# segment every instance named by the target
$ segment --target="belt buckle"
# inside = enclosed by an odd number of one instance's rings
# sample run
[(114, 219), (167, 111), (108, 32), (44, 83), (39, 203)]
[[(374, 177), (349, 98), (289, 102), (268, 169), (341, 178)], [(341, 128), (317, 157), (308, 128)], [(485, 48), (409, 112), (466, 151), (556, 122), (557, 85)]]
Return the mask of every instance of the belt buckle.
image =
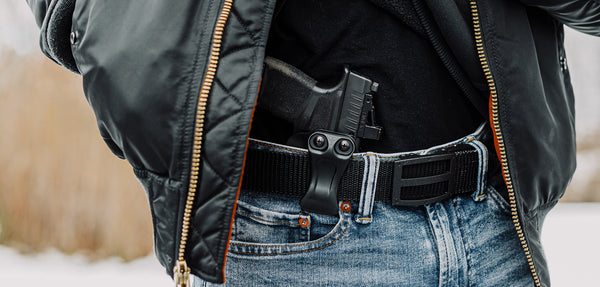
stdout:
[[(438, 202), (451, 197), (454, 193), (455, 187), (454, 181), (456, 169), (456, 154), (452, 153), (453, 154), (438, 154), (430, 155), (414, 158), (399, 160), (394, 162), (394, 170), (392, 190), (392, 206), (408, 206), (423, 205)], [(448, 186), (444, 194), (436, 196), (419, 199), (403, 199), (402, 192), (402, 187), (407, 187), (429, 185), (437, 183), (440, 183), (448, 181)], [(405, 167), (442, 161), (449, 161), (450, 161), (449, 167), (447, 171), (443, 173), (434, 175), (421, 177), (403, 178), (403, 170)]]

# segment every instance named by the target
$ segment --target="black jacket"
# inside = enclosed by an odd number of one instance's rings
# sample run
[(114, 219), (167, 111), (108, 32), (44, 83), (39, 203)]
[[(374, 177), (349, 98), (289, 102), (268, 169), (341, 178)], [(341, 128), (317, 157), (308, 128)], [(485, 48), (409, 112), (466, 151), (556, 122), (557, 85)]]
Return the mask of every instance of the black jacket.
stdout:
[[(156, 254), (171, 275), (177, 259), (185, 259), (192, 272), (209, 281), (222, 282), (231, 226), (241, 183), (250, 126), (257, 97), (266, 42), (275, 0), (184, 0), (170, 1), (148, 0), (27, 0), (41, 27), (41, 48), (48, 57), (72, 71), (82, 75), (85, 94), (96, 116), (101, 135), (114, 153), (130, 162), (147, 193), (153, 218)], [(490, 117), (505, 181), (508, 186), (515, 226), (538, 286), (549, 286), (549, 275), (540, 244), (541, 225), (546, 214), (562, 195), (575, 169), (574, 101), (563, 46), (563, 23), (589, 34), (600, 35), (600, 1), (591, 0), (471, 0), (471, 15), (461, 14), (455, 5), (468, 1), (414, 0), (421, 13), (421, 20), (435, 23), (431, 37), (443, 37), (446, 43), (436, 49), (454, 59), (453, 67), (469, 81), (482, 101), (489, 101)], [(182, 232), (183, 220), (190, 223), (189, 232)], [(185, 249), (185, 257), (178, 254), (180, 249)]]

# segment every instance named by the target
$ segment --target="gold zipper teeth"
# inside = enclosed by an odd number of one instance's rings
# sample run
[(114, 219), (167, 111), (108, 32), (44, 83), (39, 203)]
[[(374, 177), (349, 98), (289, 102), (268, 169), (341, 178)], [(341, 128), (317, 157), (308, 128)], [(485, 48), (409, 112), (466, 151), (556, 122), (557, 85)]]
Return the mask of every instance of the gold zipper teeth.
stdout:
[(481, 25), (480, 26), (478, 9), (476, 0), (471, 0), (470, 2), (474, 31), (476, 47), (483, 70), (487, 81), (491, 96), (491, 114), (493, 132), (497, 142), (500, 155), (502, 170), (509, 194), (509, 201), (513, 224), (518, 235), (522, 247), (526, 256), (528, 263), (531, 272), (536, 286), (541, 287), (541, 284), (535, 268), (533, 260), (519, 220), (516, 198), (508, 165), (505, 147), (499, 122), (498, 103), (498, 97), (493, 76), (490, 69), (484, 49)]
[(209, 94), (215, 77), (220, 55), (221, 44), (224, 28), (232, 8), (233, 0), (225, 0), (213, 32), (213, 38), (208, 66), (205, 77), (202, 84), (196, 110), (193, 144), (192, 149), (192, 161), (190, 171), (190, 179), (183, 217), (181, 235), (179, 247), (178, 258), (174, 268), (174, 277), (176, 286), (188, 286), (188, 282), (190, 270), (184, 258), (187, 242), (192, 211), (195, 195), (197, 189), (201, 150), (203, 137), (204, 119), (206, 112), (206, 107)]

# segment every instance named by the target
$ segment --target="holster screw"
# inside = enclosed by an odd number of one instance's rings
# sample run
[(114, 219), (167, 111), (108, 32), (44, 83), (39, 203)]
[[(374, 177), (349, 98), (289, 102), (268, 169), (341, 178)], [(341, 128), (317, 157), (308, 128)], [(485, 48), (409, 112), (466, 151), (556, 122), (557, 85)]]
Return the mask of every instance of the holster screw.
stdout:
[(325, 137), (321, 135), (318, 135), (313, 138), (313, 143), (316, 148), (320, 148), (319, 149), (324, 147), (326, 143), (326, 139)]
[(338, 147), (341, 152), (348, 152), (351, 147), (351, 143), (347, 140), (342, 140), (338, 143)]

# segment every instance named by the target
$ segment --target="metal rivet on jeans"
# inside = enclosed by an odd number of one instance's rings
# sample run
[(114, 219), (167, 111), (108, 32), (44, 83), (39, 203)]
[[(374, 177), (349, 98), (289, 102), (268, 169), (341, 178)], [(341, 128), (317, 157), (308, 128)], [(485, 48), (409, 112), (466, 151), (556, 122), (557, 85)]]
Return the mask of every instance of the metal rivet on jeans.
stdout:
[(308, 227), (310, 223), (308, 219), (306, 218), (300, 218), (299, 221), (299, 225), (303, 227)]
[(351, 204), (348, 202), (343, 202), (341, 205), (341, 210), (344, 212), (350, 212), (351, 208)]

